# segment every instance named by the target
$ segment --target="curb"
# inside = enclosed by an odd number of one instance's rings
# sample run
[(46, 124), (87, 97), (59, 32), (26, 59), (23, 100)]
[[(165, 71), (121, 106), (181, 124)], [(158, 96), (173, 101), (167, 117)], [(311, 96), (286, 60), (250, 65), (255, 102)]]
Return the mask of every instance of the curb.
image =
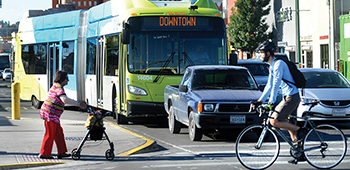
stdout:
[(150, 152), (155, 151), (159, 149), (157, 144), (156, 141), (152, 140), (140, 135), (133, 132), (111, 122), (107, 121), (104, 122), (108, 124), (110, 124), (109, 125), (119, 129), (130, 134), (140, 138), (146, 140), (146, 142), (140, 146), (124, 152), (117, 155), (118, 156), (128, 156), (133, 154), (137, 154)]
[(60, 164), (68, 163), (66, 162), (33, 162), (31, 163), (22, 163), (6, 164), (0, 165), (0, 170), (11, 169), (28, 168), (33, 167), (44, 166)]
[[(137, 154), (150, 152), (155, 151), (159, 149), (157, 144), (156, 141), (147, 138), (138, 134), (137, 134), (118, 125), (108, 121), (105, 121), (105, 123), (118, 129), (137, 137), (142, 139), (146, 141), (145, 143), (140, 146), (134, 148), (116, 155), (119, 156), (128, 156), (133, 154)], [(69, 163), (67, 162), (31, 162), (29, 163), (24, 163), (4, 164), (0, 165), (0, 170), (11, 169), (27, 168), (34, 167), (45, 166)], [(20, 119), (34, 119), (32, 118), (23, 118), (23, 117)], [(11, 118), (10, 116), (6, 116), (6, 118)]]

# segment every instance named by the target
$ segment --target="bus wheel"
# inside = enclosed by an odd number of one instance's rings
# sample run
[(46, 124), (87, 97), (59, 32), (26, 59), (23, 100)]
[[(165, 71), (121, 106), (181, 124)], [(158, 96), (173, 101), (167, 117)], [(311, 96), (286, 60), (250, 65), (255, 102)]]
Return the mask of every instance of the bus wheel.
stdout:
[(39, 109), (41, 107), (42, 103), (43, 102), (41, 102), (34, 96), (33, 95), (31, 102), (32, 102), (32, 106), (34, 106), (34, 108)]
[(116, 119), (116, 115), (118, 114), (118, 110), (117, 105), (118, 107), (117, 102), (118, 104), (117, 97), (115, 95), (115, 89), (113, 89), (112, 105), (113, 109), (112, 107), (112, 113), (113, 119)]
[(124, 115), (116, 113), (116, 120), (117, 124), (127, 124), (128, 122), (128, 120)]

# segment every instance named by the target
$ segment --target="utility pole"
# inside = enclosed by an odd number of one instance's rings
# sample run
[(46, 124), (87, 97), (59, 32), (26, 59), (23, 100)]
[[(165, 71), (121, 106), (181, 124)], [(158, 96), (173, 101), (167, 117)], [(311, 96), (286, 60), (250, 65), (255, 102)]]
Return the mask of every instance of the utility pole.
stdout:
[(296, 53), (297, 61), (300, 65), (301, 64), (301, 60), (300, 47), (300, 30), (299, 15), (299, 0), (295, 0), (296, 18)]

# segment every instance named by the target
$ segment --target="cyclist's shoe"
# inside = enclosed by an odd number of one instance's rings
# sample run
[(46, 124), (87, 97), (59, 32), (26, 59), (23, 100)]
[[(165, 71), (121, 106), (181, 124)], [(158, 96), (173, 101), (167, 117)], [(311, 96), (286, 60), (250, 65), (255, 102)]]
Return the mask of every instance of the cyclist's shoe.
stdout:
[(298, 141), (302, 141), (305, 137), (309, 130), (306, 128), (299, 128), (297, 132), (297, 137)]

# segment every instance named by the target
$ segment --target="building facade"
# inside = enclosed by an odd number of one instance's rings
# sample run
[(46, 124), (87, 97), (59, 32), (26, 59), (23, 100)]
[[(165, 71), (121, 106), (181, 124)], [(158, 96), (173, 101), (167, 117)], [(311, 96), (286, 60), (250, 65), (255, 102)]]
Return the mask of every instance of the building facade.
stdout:
[(52, 8), (56, 8), (58, 4), (74, 4), (76, 5), (76, 9), (88, 9), (92, 7), (107, 1), (109, 0), (52, 0)]

